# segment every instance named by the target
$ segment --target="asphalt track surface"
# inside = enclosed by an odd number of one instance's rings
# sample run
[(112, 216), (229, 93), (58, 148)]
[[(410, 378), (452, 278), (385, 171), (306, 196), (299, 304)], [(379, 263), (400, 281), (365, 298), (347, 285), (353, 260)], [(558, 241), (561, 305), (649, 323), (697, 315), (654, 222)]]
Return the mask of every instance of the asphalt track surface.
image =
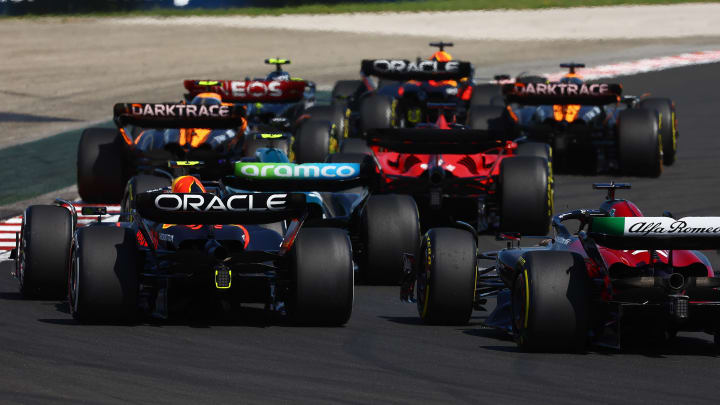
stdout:
[[(305, 328), (286, 326), (250, 308), (236, 317), (128, 326), (88, 326), (74, 323), (62, 302), (21, 300), (15, 281), (9, 277), (9, 261), (0, 267), (0, 402), (39, 403), (132, 403), (254, 403), (258, 402), (349, 403), (717, 403), (717, 383), (720, 378), (719, 359), (708, 334), (681, 334), (674, 342), (655, 348), (638, 348), (624, 353), (596, 349), (584, 354), (531, 354), (519, 352), (509, 337), (481, 325), (486, 313), (476, 312), (469, 325), (462, 327), (438, 327), (419, 324), (414, 306), (398, 302), (398, 288), (357, 286), (354, 313), (348, 325), (341, 328)], [(620, 181), (632, 181), (634, 189), (619, 192), (636, 202), (646, 214), (659, 214), (667, 208), (677, 215), (720, 215), (717, 115), (720, 110), (720, 64), (681, 68), (618, 79), (630, 95), (648, 91), (673, 97), (677, 103), (680, 133), (678, 161), (657, 179), (612, 177)], [(603, 195), (590, 189), (590, 183), (612, 179), (608, 176), (563, 176), (557, 176), (556, 211), (582, 207), (598, 207)], [(489, 237), (481, 237), (482, 247), (499, 246)], [(715, 252), (708, 254), (716, 269), (720, 262)]]

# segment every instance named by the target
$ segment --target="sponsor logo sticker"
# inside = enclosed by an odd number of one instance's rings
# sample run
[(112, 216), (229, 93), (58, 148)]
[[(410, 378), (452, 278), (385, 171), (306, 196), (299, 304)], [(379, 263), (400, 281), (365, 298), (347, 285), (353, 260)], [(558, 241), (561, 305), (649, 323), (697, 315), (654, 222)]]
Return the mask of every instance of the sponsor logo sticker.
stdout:
[(644, 237), (649, 237), (696, 236), (700, 237), (707, 236), (720, 236), (720, 217), (687, 217), (676, 219), (665, 217), (625, 217), (619, 218), (607, 217), (593, 218), (592, 232), (601, 233), (613, 236)]
[(330, 180), (336, 180), (353, 178), (359, 176), (360, 172), (360, 164), (354, 163), (307, 163), (303, 164), (285, 163), (269, 163), (237, 162), (235, 165), (235, 175), (242, 178), (261, 179), (307, 179)]

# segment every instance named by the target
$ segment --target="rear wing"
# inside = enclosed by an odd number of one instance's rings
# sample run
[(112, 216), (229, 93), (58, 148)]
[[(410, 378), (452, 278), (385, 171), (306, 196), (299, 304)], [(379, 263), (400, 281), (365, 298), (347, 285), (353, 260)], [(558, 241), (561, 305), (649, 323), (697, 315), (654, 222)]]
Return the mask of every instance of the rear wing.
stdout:
[(622, 94), (622, 85), (613, 83), (584, 83), (580, 84), (552, 82), (546, 83), (527, 83), (517, 82), (512, 84), (504, 84), (502, 90), (507, 102), (529, 105), (569, 104), (592, 105), (605, 105), (619, 102)]
[(128, 125), (133, 125), (145, 128), (200, 128), (229, 129), (241, 126), (245, 116), (243, 107), (238, 106), (172, 104), (160, 103), (119, 103), (114, 106), (114, 121), (119, 128)]
[(504, 147), (506, 143), (506, 135), (500, 131), (472, 130), (414, 129), (410, 128), (387, 128), (383, 129), (373, 129), (366, 132), (366, 136), (368, 145), (376, 146), (400, 153), (435, 154), (471, 154), (480, 153), (496, 147)]
[(239, 193), (222, 198), (217, 195), (209, 193), (179, 193), (147, 192), (136, 195), (136, 205), (138, 213), (142, 218), (161, 223), (186, 224), (263, 224), (298, 218), (306, 212), (306, 198), (304, 194), (296, 193)]
[(666, 249), (670, 250), (679, 249), (695, 249), (704, 250), (720, 248), (720, 217), (687, 217), (676, 219), (665, 217), (593, 217), (590, 225), (589, 234), (598, 244), (614, 249)]
[(417, 80), (421, 81), (430, 80), (458, 80), (472, 76), (472, 66), (470, 62), (457, 61), (445, 62), (440, 62), (428, 60), (413, 62), (407, 60), (385, 59), (375, 59), (373, 60), (362, 60), (361, 65), (361, 73), (367, 76), (375, 76), (379, 78), (391, 80)]
[(371, 158), (367, 163), (306, 163), (302, 164), (288, 163), (274, 163), (236, 162), (234, 168), (234, 176), (225, 177), (222, 182), (229, 186), (245, 190), (264, 191), (274, 191), (278, 190), (304, 192), (317, 191), (340, 191), (369, 185), (375, 172), (375, 165)]
[(304, 95), (305, 89), (309, 84), (306, 80), (291, 80), (287, 81), (273, 80), (184, 80), (184, 86), (188, 92), (188, 96), (191, 98), (201, 93), (210, 92), (219, 94), (224, 102), (240, 102), (244, 103), (263, 102), (296, 102), (302, 100)]

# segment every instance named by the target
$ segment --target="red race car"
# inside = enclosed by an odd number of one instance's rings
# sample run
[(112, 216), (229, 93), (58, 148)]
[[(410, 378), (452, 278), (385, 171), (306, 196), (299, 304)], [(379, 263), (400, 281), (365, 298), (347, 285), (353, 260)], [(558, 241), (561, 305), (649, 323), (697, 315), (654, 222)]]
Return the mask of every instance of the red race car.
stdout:
[[(553, 208), (553, 183), (550, 148), (542, 143), (516, 143), (503, 128), (498, 128), (491, 122), (480, 122), (471, 115), (465, 121), (461, 116), (464, 112), (457, 103), (441, 102), (427, 98), (414, 98), (422, 112), (416, 116), (423, 118), (411, 127), (387, 123), (363, 130), (363, 139), (343, 139), (340, 153), (330, 158), (334, 161), (348, 161), (348, 154), (372, 154), (376, 159), (383, 182), (378, 189), (382, 192), (409, 194), (415, 198), (420, 210), (421, 221), (425, 228), (458, 220), (469, 223), (481, 230), (493, 229), (543, 235), (547, 233)], [(417, 71), (383, 72), (383, 77), (426, 82), (464, 78), (469, 69), (451, 71), (444, 65), (435, 69)], [(387, 116), (394, 114), (385, 102)]]
[[(437, 228), (429, 230), (423, 239), (422, 256), (417, 259), (405, 254), (405, 280), (401, 295), (406, 300), (412, 301), (416, 278), (418, 309), (423, 320), (433, 323), (467, 323), (474, 308), (482, 310), (487, 296), (497, 296), (497, 306), (485, 321), (486, 325), (503, 329), (513, 334), (521, 349), (543, 351), (580, 351), (589, 342), (618, 349), (629, 341), (646, 342), (671, 338), (679, 331), (704, 331), (714, 336), (716, 346), (720, 344), (720, 282), (706, 256), (694, 249), (717, 249), (720, 245), (720, 217), (688, 217), (676, 219), (667, 211), (663, 217), (644, 217), (638, 207), (630, 201), (615, 198), (615, 191), (630, 184), (594, 184), (595, 189), (608, 189), (607, 200), (597, 209), (581, 209), (557, 215), (553, 219), (554, 236), (533, 247), (519, 247), (519, 237), (509, 235), (508, 248), (500, 251), (476, 254), (476, 235), (463, 229)], [(493, 260), (495, 265), (483, 268), (478, 261)], [(568, 221), (579, 225), (574, 233), (567, 228)]]

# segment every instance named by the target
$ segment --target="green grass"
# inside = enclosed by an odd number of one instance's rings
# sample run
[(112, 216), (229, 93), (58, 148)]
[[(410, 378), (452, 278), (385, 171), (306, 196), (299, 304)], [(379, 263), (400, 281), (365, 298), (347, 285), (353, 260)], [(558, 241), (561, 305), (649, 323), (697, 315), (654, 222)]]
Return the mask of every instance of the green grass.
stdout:
[[(3, 175), (3, 186), (0, 190), (0, 205), (8, 204), (41, 195), (73, 185), (76, 181), (76, 166), (77, 146), (83, 130), (73, 130), (35, 141), (0, 149), (0, 171)], [(97, 126), (104, 127), (113, 127), (112, 121)]]
[(684, 3), (715, 3), (719, 1), (699, 0), (692, 1), (682, 0), (515, 0), (510, 2), (505, 0), (401, 0), (396, 2), (382, 3), (348, 2), (335, 5), (307, 5), (280, 7), (253, 7), (218, 9), (156, 9), (127, 12), (104, 12), (84, 14), (75, 14), (71, 16), (107, 16), (111, 17), (126, 16), (157, 16), (161, 17), (199, 15), (208, 16), (231, 15), (247, 15), (252, 16), (290, 14), (316, 14), (370, 12), (408, 12), (431, 11), (474, 10), (518, 9), (537, 9), (559, 7), (584, 7), (591, 6), (675, 4)]

